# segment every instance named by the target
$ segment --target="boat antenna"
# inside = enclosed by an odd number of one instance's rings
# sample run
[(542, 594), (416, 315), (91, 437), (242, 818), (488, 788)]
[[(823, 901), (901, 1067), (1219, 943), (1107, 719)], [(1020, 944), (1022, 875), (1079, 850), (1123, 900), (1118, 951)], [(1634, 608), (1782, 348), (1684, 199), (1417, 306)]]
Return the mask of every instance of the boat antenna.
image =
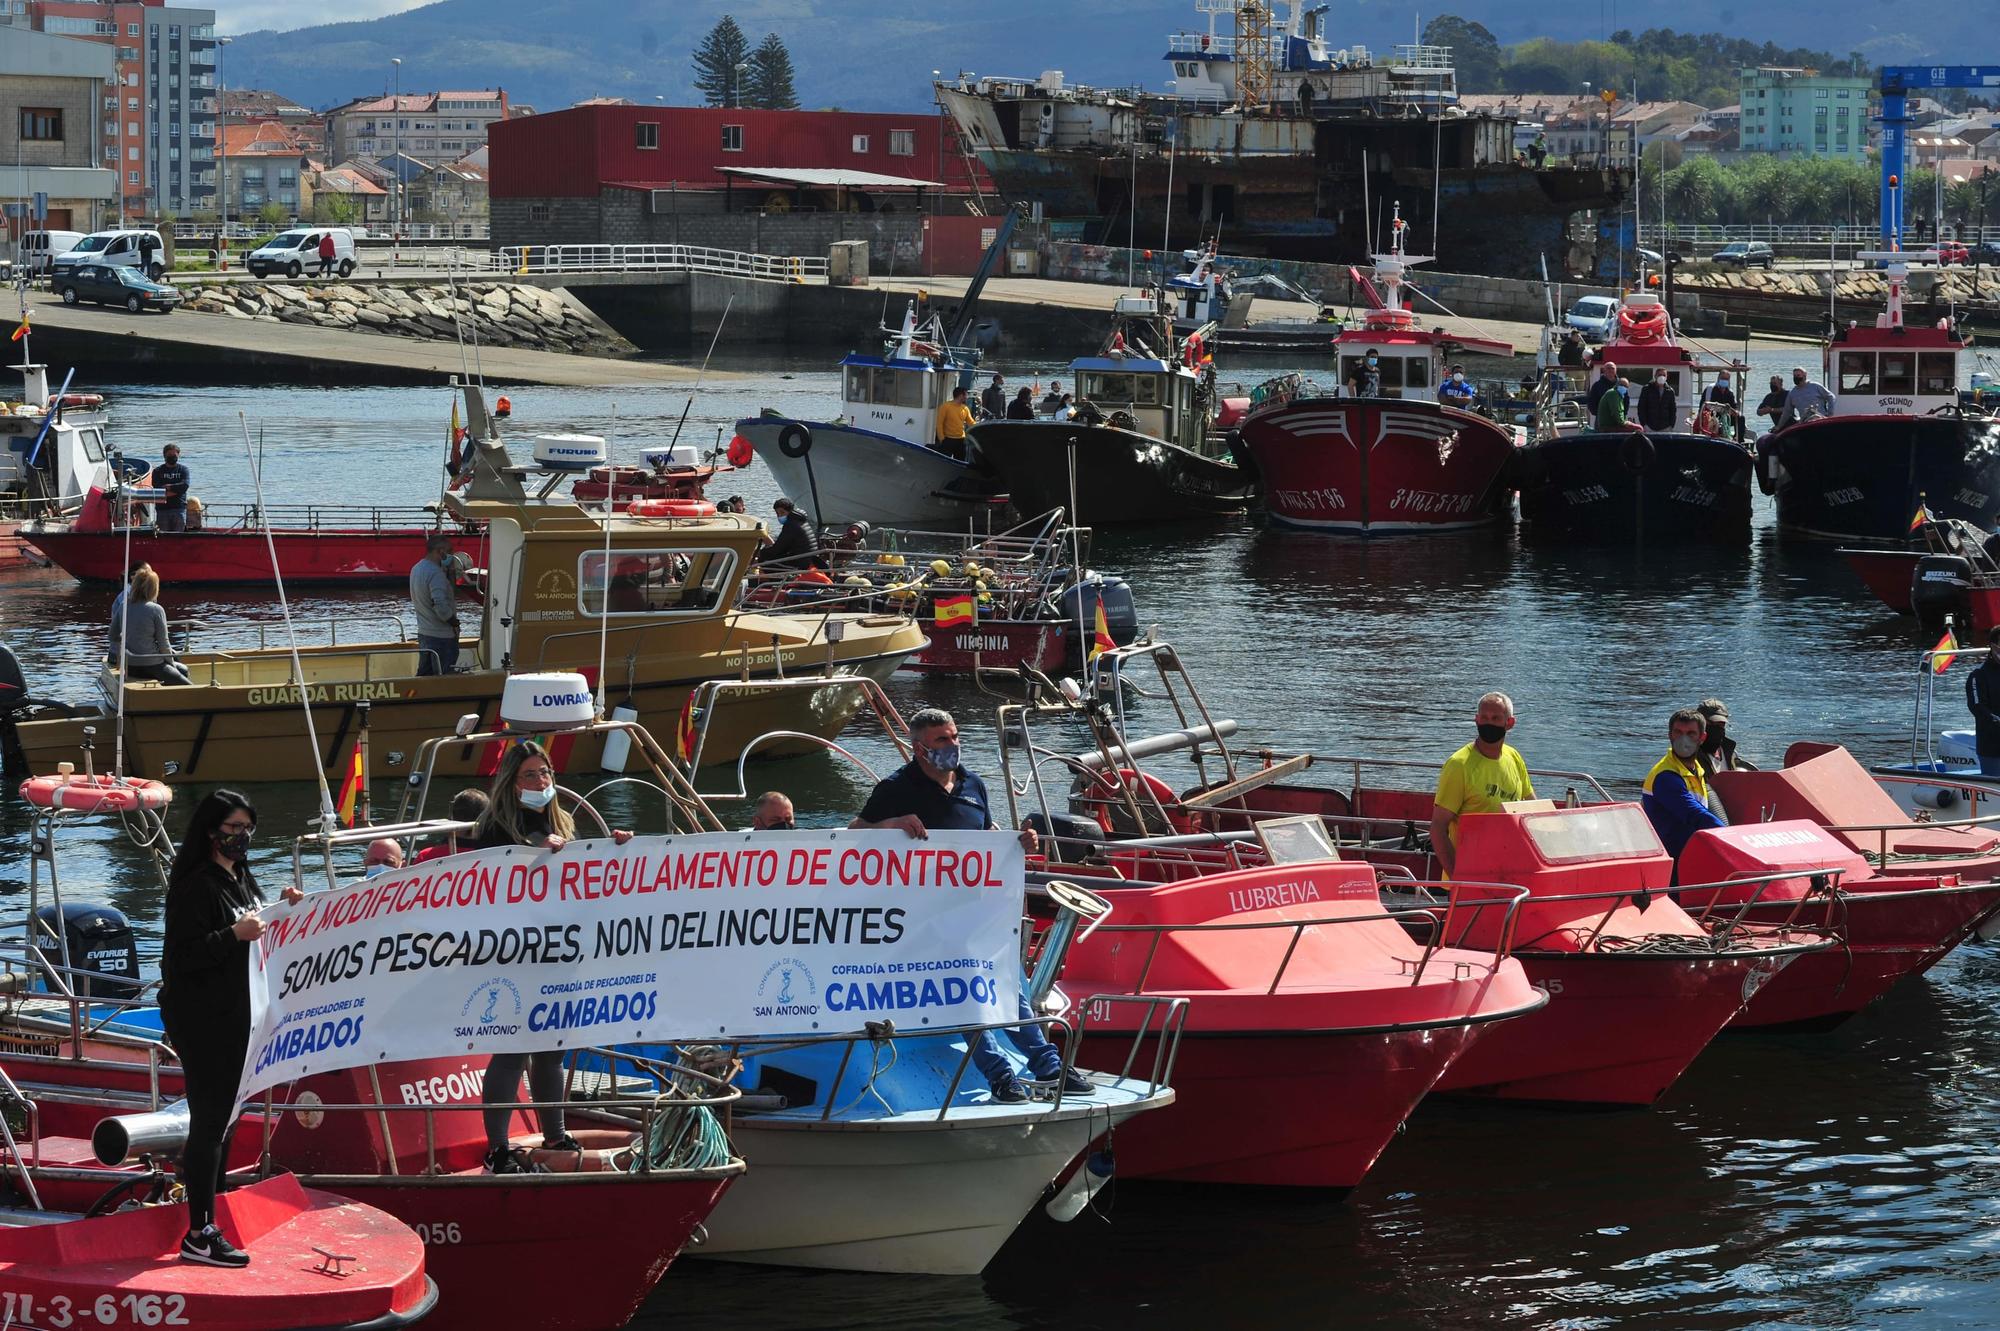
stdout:
[[(114, 779), (122, 780), (125, 774), (123, 765), (125, 742), (124, 730), (130, 611), (132, 525), (127, 498), (127, 512), (124, 524), (124, 553), (121, 567), (124, 584), (122, 591), (119, 631), (118, 687), (116, 702), (117, 713), (114, 743)], [(113, 453), (113, 467), (114, 497), (124, 488), (122, 453)]]
[(700, 391), (711, 359), (732, 307), (734, 298), (733, 293), (725, 303), (725, 308), (712, 335), (710, 347), (705, 355), (695, 383), (691, 389), (669, 445), (670, 451), (677, 443), (695, 397)]
[(1165, 287), (1171, 232), (1173, 188), (1178, 131), (1178, 117), (1176, 113), (1169, 112), (1169, 159), (1165, 198), (1167, 202), (1163, 210), (1163, 236), (1161, 248), (1162, 279), (1161, 284)]
[(1433, 243), (1430, 250), (1433, 255), (1439, 253), (1439, 232), (1441, 220), (1441, 171), (1442, 109), (1434, 106), (1436, 131), (1434, 143), (1433, 172)]
[(613, 449), (617, 419), (617, 407), (615, 401), (611, 405), (611, 421), (607, 433), (605, 458), (607, 483), (603, 523), (604, 529), (604, 551), (602, 565), (602, 583), (599, 619), (600, 637), (596, 705), (596, 720), (605, 720), (606, 685), (610, 591), (612, 532), (614, 519), (617, 512), (615, 499), (616, 471), (613, 458)]
[(1372, 207), (1370, 197), (1368, 151), (1364, 145), (1362, 153), (1363, 223), (1364, 254), (1371, 256), (1375, 253)]
[(261, 467), (251, 443), (246, 416), (239, 410), (239, 422), (250, 466), (259, 519), (271, 564), (273, 580), (285, 626), (293, 676), (300, 691), (300, 703), (304, 713), (306, 733), (312, 756), (311, 769), (317, 781), (320, 799), (320, 824), (323, 832), (330, 833), (338, 828), (338, 818), (321, 759), (321, 751), (311, 709), (309, 684), (305, 677), (280, 565), (276, 553), (270, 517), (261, 484)]

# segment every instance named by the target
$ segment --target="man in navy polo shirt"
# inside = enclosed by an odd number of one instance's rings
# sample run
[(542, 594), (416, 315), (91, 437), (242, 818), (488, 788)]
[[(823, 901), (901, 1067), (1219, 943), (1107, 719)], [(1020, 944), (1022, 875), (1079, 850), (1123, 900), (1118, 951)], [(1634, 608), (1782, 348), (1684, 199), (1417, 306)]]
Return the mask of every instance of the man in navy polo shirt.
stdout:
[[(954, 719), (942, 709), (926, 708), (911, 717), (910, 730), (915, 758), (876, 784), (859, 816), (849, 826), (856, 829), (901, 829), (913, 838), (926, 839), (930, 830), (998, 830), (991, 817), (987, 794), (981, 778), (962, 767), (958, 731)], [(1065, 1094), (1090, 1094), (1092, 1082), (1075, 1068), (1063, 1069), (1061, 1053), (1033, 1017), (1024, 992), (1019, 1014), (1030, 1023), (1008, 1031), (1009, 1037), (1028, 1062), (1030, 1072), (1040, 1082), (1062, 1081)], [(995, 1101), (1019, 1103), (1029, 1096), (990, 1031), (978, 1036), (971, 1060), (988, 1080)], [(1038, 843), (1033, 829), (1020, 832), (1023, 848), (1032, 853)]]

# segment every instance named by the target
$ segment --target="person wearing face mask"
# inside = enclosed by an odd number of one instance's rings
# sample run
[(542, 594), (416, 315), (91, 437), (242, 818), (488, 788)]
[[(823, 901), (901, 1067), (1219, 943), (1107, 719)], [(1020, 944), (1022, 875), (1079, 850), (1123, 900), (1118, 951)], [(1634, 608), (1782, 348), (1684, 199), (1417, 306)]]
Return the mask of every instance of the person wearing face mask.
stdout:
[(796, 825), (793, 802), (783, 792), (772, 790), (759, 796), (754, 807), (751, 825), (752, 830), (794, 830)]
[[(910, 762), (876, 784), (859, 815), (848, 826), (855, 829), (900, 829), (913, 838), (926, 838), (931, 830), (998, 830), (991, 818), (986, 790), (980, 778), (962, 765), (958, 728), (951, 715), (939, 708), (925, 708), (911, 717), (909, 727), (914, 756)], [(1007, 1032), (1011, 1041), (1026, 1059), (1031, 1075), (1044, 1084), (1061, 1078), (1065, 1094), (1090, 1094), (1093, 1083), (1075, 1068), (1064, 1069), (1060, 1051), (1048, 1040), (1040, 1025), (1031, 1021)], [(994, 1100), (1010, 1104), (1025, 1101), (1030, 1096), (989, 1030), (976, 1038), (971, 1059), (988, 1082)], [(1030, 854), (1039, 843), (1033, 829), (1023, 829), (1018, 838)], [(1033, 1018), (1023, 991), (1019, 1016)]]
[(1453, 365), (1445, 382), (1438, 389), (1438, 399), (1442, 404), (1461, 408), (1470, 408), (1474, 402), (1476, 395), (1471, 385), (1466, 381), (1462, 365)]
[(1669, 719), (1669, 750), (1653, 767), (1643, 782), (1642, 806), (1667, 852), (1677, 859), (1692, 834), (1705, 828), (1725, 826), (1725, 820), (1709, 808), (1709, 788), (1699, 758), (1707, 727), (1702, 712), (1692, 708), (1676, 710)]
[(1372, 350), (1367, 353), (1362, 366), (1361, 385), (1361, 396), (1368, 398), (1381, 397), (1381, 375), (1378, 354)]
[(1784, 415), (1788, 394), (1782, 377), (1774, 374), (1769, 378), (1769, 391), (1760, 401), (1754, 414), (1764, 417), (1770, 421), (1770, 426), (1773, 431), (1784, 423)]
[(2000, 625), (1989, 631), (1989, 649), (1983, 662), (1968, 675), (1966, 686), (1967, 705), (1975, 721), (1975, 748), (1981, 776), (2000, 775)]
[(405, 859), (401, 843), (391, 838), (379, 838), (369, 843), (364, 854), (364, 877), (372, 878), (404, 866)]
[(1649, 431), (1673, 432), (1678, 420), (1678, 400), (1669, 383), (1666, 371), (1658, 368), (1640, 393), (1636, 412), (1639, 424)]
[(1618, 386), (1617, 363), (1607, 360), (1598, 363), (1598, 375), (1591, 383), (1585, 397), (1586, 410), (1595, 418), (1604, 394), (1616, 390)]
[(1823, 386), (1811, 380), (1805, 367), (1795, 367), (1792, 372), (1793, 387), (1786, 396), (1782, 420), (1786, 423), (1794, 423), (1832, 414), (1836, 403), (1833, 395)]
[[(556, 772), (545, 748), (535, 740), (518, 740), (507, 748), (494, 776), (485, 812), (478, 817), (474, 835), (478, 847), (519, 846), (557, 851), (577, 836), (574, 821), (556, 798)], [(537, 1103), (544, 1150), (581, 1151), (579, 1144), (567, 1133), (563, 1109), (563, 1053), (559, 1048), (531, 1053), (499, 1053), (490, 1058), (481, 1098), (488, 1106), (518, 1102), (523, 1071), (527, 1073), (531, 1100)], [(484, 1162), (494, 1175), (547, 1172), (509, 1139), (514, 1110), (488, 1107), (483, 1114), (489, 1149)], [(632, 839), (630, 831), (613, 831), (613, 840), (621, 845)]]
[(1431, 846), (1447, 878), (1455, 871), (1459, 820), (1466, 814), (1499, 813), (1507, 803), (1535, 798), (1533, 787), (1522, 755), (1505, 740), (1515, 723), (1514, 707), (1507, 694), (1492, 691), (1479, 698), (1474, 718), (1477, 738), (1454, 753), (1443, 766), (1435, 793), (1431, 822)]
[[(233, 1128), (237, 1092), (250, 1038), (249, 948), (266, 929), (259, 912), (266, 903), (246, 863), (257, 812), (241, 793), (218, 789), (199, 801), (170, 869), (164, 911), (159, 1007), (163, 1025), (182, 1067), (189, 1114), (182, 1168), (189, 1212), (188, 1229), (178, 1254), (184, 1261), (224, 1267), (246, 1267), (250, 1258), (226, 1239), (215, 1224), (215, 1199), (226, 1163), (226, 1142)], [(288, 887), (281, 893), (288, 903), (304, 896), (297, 887)]]
[(1728, 735), (1729, 714), (1726, 706), (1720, 699), (1710, 698), (1699, 703), (1696, 710), (1704, 717), (1705, 731), (1698, 760), (1703, 774), (1709, 785), (1708, 808), (1727, 823), (1728, 814), (1714, 785), (1713, 776), (1720, 771), (1756, 771), (1756, 765), (1739, 754), (1737, 741)]

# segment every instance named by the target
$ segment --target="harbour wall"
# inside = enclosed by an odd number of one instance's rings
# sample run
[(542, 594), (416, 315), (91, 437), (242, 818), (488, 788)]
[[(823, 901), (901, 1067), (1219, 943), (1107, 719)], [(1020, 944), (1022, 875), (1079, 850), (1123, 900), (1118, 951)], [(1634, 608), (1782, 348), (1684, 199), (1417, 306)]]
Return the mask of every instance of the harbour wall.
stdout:
[(518, 283), (461, 283), (454, 286), (422, 282), (253, 282), (237, 281), (180, 282), (185, 310), (240, 320), (299, 324), (431, 341), (455, 341), (462, 336), (485, 345), (600, 356), (629, 354), (634, 346), (567, 292)]

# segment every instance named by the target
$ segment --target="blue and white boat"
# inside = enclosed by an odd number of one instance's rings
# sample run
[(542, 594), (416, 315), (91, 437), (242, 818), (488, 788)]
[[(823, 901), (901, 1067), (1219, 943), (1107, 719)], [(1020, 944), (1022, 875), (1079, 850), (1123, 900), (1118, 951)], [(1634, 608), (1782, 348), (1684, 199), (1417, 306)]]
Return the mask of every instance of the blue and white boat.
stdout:
[(937, 410), (959, 386), (971, 387), (975, 357), (952, 346), (935, 316), (920, 325), (913, 302), (882, 356), (852, 354), (842, 361), (842, 413), (834, 420), (802, 421), (769, 412), (737, 422), (736, 431), (772, 471), (783, 491), (823, 526), (861, 521), (876, 525), (962, 525), (964, 519), (1005, 502), (994, 474), (968, 459), (968, 447), (953, 454), (937, 447)]

